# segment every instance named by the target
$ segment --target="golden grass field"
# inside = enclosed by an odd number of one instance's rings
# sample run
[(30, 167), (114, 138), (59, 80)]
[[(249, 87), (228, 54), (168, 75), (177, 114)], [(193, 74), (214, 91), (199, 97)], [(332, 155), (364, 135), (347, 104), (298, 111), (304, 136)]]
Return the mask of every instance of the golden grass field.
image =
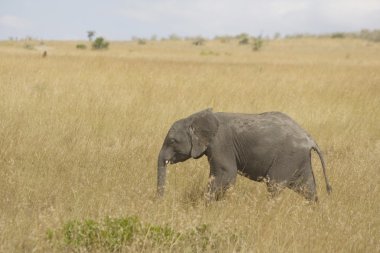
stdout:
[[(34, 51), (25, 49), (22, 41), (0, 41), (0, 252), (105, 252), (107, 248), (66, 245), (59, 232), (67, 221), (91, 219), (100, 222), (107, 217), (118, 218), (136, 215), (144, 223), (169, 227), (182, 233), (207, 223), (207, 239), (210, 243), (198, 248), (196, 240), (181, 244), (175, 240), (162, 244), (149, 242), (144, 234), (136, 235), (132, 241), (117, 250), (126, 252), (380, 252), (380, 44), (354, 39), (311, 39), (305, 38), (270, 41), (264, 43), (262, 50), (255, 52), (248, 46), (239, 46), (236, 41), (225, 43), (210, 41), (203, 46), (194, 46), (188, 41), (157, 41), (142, 45), (132, 42), (111, 42), (109, 51), (76, 50), (76, 42), (61, 42), (47, 41), (43, 46), (33, 40)], [(332, 195), (327, 195), (318, 156), (313, 153), (313, 165), (318, 187), (319, 204), (311, 204), (292, 191), (286, 190), (276, 199), (269, 199), (265, 185), (239, 176), (235, 188), (228, 192), (224, 199), (206, 207), (202, 195), (206, 187), (209, 170), (206, 157), (170, 166), (165, 196), (160, 202), (155, 199), (157, 156), (167, 131), (173, 122), (208, 107), (218, 111), (256, 113), (268, 111), (282, 111), (291, 116), (311, 134), (324, 152), (327, 163), (327, 173), (333, 188)], [(47, 50), (48, 56), (41, 58), (42, 50)]]

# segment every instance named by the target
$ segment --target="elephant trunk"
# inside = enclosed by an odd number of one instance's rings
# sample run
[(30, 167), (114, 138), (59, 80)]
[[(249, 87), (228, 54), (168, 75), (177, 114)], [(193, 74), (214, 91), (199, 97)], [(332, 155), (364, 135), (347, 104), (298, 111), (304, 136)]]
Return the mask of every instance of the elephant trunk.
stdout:
[(157, 180), (157, 193), (159, 197), (162, 197), (164, 194), (165, 185), (166, 177), (166, 167), (168, 162), (164, 157), (162, 152), (161, 151), (158, 160)]

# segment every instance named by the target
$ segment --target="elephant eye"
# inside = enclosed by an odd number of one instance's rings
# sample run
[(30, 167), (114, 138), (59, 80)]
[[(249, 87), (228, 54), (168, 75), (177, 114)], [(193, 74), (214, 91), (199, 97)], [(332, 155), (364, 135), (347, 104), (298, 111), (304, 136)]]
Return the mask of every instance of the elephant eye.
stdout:
[(172, 138), (168, 141), (172, 144), (173, 144), (177, 142), (176, 139)]

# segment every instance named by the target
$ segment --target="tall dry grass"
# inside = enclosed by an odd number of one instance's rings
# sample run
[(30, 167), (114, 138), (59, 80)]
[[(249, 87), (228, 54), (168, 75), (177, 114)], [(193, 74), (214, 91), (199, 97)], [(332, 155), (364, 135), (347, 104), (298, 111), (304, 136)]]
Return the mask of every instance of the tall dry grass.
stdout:
[[(185, 231), (201, 224), (208, 224), (211, 230), (210, 239), (215, 241), (213, 248), (207, 247), (198, 251), (239, 252), (380, 252), (380, 210), (379, 187), (380, 143), (380, 45), (356, 40), (296, 39), (268, 42), (259, 53), (252, 52), (250, 48), (231, 43), (210, 42), (201, 47), (196, 47), (187, 42), (154, 42), (143, 46), (132, 43), (111, 43), (109, 51), (75, 50), (75, 42), (46, 42), (48, 57), (42, 58), (39, 50), (25, 50), (21, 42), (0, 42), (0, 252), (65, 252), (69, 249), (52, 243), (46, 238), (46, 231), (60, 229), (67, 221), (88, 219), (101, 220), (106, 217), (122, 217), (137, 215), (142, 222), (169, 226), (177, 231)], [(277, 110), (287, 113), (311, 133), (324, 151), (328, 166), (327, 173), (333, 188), (331, 197), (326, 194), (320, 164), (314, 155), (313, 161), (320, 202), (311, 206), (295, 193), (285, 190), (277, 200), (268, 200), (265, 186), (238, 176), (236, 187), (222, 200), (205, 208), (202, 198), (208, 175), (207, 159), (192, 160), (169, 167), (167, 194), (162, 201), (155, 201), (156, 173), (156, 159), (165, 134), (172, 122), (207, 107), (213, 107), (215, 111), (245, 112), (252, 113)], [(133, 243), (122, 248), (128, 252), (141, 251), (145, 252), (174, 251), (175, 246), (167, 248), (147, 244)], [(190, 245), (181, 245), (180, 251), (195, 251)]]

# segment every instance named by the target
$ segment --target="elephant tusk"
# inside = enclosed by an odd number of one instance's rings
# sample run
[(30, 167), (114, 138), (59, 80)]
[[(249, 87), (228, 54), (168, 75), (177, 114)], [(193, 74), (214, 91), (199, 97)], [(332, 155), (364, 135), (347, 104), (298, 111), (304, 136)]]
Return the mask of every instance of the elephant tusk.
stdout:
[(169, 164), (169, 160), (165, 160), (165, 165)]

